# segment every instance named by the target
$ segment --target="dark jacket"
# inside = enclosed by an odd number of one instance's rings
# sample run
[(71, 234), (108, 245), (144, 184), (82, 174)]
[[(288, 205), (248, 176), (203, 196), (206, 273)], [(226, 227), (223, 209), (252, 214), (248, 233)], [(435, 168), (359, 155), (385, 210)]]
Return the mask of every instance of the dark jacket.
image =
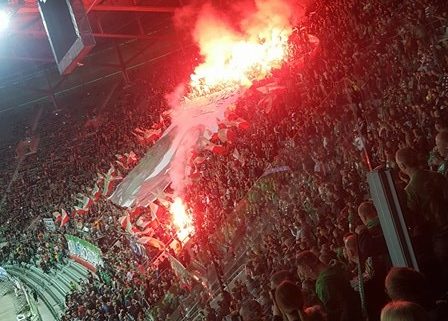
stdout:
[(329, 267), (321, 273), (316, 281), (316, 294), (321, 301), (327, 313), (328, 321), (356, 321), (363, 320), (360, 299), (357, 293), (351, 287), (347, 273), (337, 265)]

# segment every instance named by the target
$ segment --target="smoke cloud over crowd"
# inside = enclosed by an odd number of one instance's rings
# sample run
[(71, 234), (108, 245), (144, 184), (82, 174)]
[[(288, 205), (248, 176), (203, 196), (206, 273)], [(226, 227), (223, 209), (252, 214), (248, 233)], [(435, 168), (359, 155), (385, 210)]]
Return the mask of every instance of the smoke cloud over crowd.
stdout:
[(288, 50), (288, 39), (292, 32), (293, 24), (303, 12), (297, 2), (284, 0), (257, 0), (232, 3), (224, 8), (215, 6), (210, 2), (196, 2), (177, 11), (174, 18), (176, 27), (182, 32), (187, 32), (199, 49), (202, 61), (194, 70), (189, 83), (180, 84), (176, 90), (166, 97), (172, 109), (172, 122), (178, 132), (175, 145), (179, 146), (171, 165), (170, 174), (176, 194), (181, 196), (186, 177), (186, 170), (191, 153), (195, 149), (198, 141), (206, 130), (213, 133), (217, 130), (219, 121), (223, 121), (225, 111), (237, 97), (227, 100), (218, 108), (214, 108), (213, 104), (202, 99), (223, 91), (237, 91), (250, 87), (253, 81), (267, 77), (273, 69), (280, 67), (287, 60)]

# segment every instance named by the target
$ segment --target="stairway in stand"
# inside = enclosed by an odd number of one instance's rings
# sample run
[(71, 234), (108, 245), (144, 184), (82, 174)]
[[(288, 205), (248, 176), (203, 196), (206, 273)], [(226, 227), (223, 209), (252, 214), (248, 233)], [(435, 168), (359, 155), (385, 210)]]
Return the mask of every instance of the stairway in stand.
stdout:
[(73, 287), (78, 287), (80, 282), (84, 281), (88, 276), (90, 272), (83, 266), (75, 262), (70, 260), (67, 264), (59, 265), (48, 273), (44, 273), (40, 268), (27, 264), (3, 266), (8, 273), (18, 278), (26, 285), (37, 292), (39, 298), (45, 305), (51, 313), (53, 320), (58, 320), (64, 312), (66, 308), (65, 303), (65, 296), (70, 293)]

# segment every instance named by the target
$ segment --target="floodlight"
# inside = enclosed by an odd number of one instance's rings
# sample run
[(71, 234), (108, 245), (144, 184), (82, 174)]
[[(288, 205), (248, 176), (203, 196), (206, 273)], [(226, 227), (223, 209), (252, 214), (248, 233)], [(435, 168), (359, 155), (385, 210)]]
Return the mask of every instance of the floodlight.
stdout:
[(0, 9), (0, 32), (3, 31), (8, 28), (10, 22), (11, 16), (9, 12), (3, 9)]

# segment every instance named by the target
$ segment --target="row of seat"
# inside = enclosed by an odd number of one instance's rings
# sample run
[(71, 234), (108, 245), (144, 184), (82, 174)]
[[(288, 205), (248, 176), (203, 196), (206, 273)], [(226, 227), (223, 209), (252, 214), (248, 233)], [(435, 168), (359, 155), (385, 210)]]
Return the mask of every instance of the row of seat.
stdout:
[(42, 270), (32, 265), (13, 265), (4, 267), (8, 273), (18, 278), (29, 287), (35, 290), (41, 299), (48, 308), (56, 320), (58, 320), (65, 310), (65, 298), (67, 294), (71, 292), (72, 288), (79, 285), (79, 283), (87, 278), (89, 271), (79, 264), (70, 260), (69, 263), (64, 265), (58, 265), (56, 269), (52, 270), (49, 274), (44, 273)]

